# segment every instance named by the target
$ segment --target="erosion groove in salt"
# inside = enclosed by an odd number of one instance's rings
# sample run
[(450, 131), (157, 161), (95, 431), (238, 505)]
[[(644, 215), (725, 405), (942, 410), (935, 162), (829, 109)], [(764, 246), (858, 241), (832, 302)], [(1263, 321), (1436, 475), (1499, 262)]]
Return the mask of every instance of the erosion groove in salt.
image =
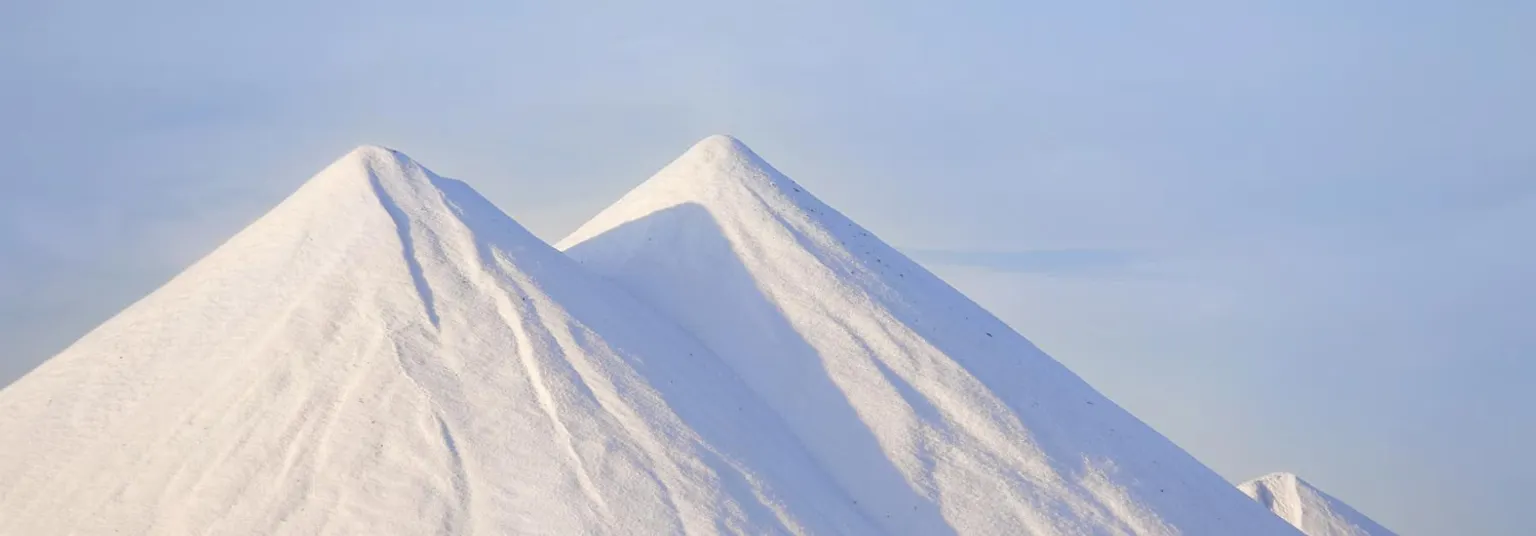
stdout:
[(1239, 489), (1278, 516), (1299, 529), (1307, 536), (1396, 536), (1394, 533), (1357, 511), (1342, 501), (1320, 490), (1304, 480), (1291, 473), (1274, 473), (1239, 484)]
[(982, 309), (775, 171), (733, 138), (712, 136), (564, 241), (565, 254), (540, 241), (461, 182), (440, 177), (388, 148), (360, 147), (318, 174), (287, 200), (190, 268), (0, 393), (0, 534), (772, 534), (1295, 535), (1296, 531), (1097, 392)]

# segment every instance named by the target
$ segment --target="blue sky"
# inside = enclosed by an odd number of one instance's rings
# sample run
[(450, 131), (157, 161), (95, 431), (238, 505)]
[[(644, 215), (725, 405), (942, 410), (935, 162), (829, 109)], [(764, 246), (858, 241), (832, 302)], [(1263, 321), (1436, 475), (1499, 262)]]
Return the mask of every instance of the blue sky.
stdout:
[(1231, 480), (1292, 470), (1403, 534), (1521, 534), (1535, 467), (1527, 446), (1536, 441), (1536, 332), (1536, 135), (1536, 4), (1515, 1), (1046, 3), (783, 2), (751, 6), (680, 2), (567, 5), (508, 2), (135, 2), (24, 0), (0, 5), (0, 300), (0, 384), (10, 381), (201, 256), (354, 145), (375, 142), (399, 148), (443, 174), (465, 179), (542, 237), (555, 240), (706, 134), (730, 132), (834, 206), (912, 254)]

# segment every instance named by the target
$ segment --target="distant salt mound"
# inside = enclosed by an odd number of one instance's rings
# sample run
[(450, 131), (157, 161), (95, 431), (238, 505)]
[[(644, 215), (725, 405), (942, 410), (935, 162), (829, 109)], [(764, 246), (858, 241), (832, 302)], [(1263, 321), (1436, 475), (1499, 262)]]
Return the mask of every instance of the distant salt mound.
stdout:
[(873, 533), (877, 531), (767, 407), (695, 339), (537, 239), (462, 183), (437, 176), (396, 152), (372, 147), (357, 150), (331, 165), (283, 203), (220, 248), (0, 394), (0, 534), (550, 534)]
[(1295, 534), (1294, 530), (1244, 497), (1219, 476), (1096, 391), (992, 315), (773, 168), (732, 137), (708, 137), (556, 245), (590, 269), (610, 277), (694, 333), (762, 398), (885, 534), (1238, 535)]
[(1396, 536), (1395, 534), (1336, 498), (1325, 493), (1293, 474), (1287, 473), (1274, 473), (1240, 484), (1237, 488), (1309, 536)]

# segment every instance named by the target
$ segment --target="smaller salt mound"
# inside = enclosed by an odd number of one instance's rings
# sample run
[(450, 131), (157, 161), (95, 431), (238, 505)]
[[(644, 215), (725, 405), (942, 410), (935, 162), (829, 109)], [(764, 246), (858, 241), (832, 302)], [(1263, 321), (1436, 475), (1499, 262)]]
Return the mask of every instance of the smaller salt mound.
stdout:
[(719, 135), (705, 139), (557, 245), (593, 272), (608, 276), (694, 334), (767, 403), (884, 534), (1176, 535), (1292, 535), (1296, 531), (1237, 493), (1229, 483), (1097, 391), (988, 312), (775, 169), (734, 138)]
[(1309, 536), (1395, 536), (1395, 534), (1338, 499), (1325, 493), (1293, 474), (1280, 472), (1271, 474), (1240, 484), (1239, 489)]

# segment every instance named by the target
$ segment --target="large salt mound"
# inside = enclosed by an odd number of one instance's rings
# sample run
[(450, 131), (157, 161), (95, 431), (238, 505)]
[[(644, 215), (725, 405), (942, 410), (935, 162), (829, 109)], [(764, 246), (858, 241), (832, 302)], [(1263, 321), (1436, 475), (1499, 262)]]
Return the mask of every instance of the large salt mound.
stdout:
[(0, 394), (0, 534), (649, 534), (738, 532), (873, 533), (859, 509), (821, 470), (772, 412), (691, 337), (534, 237), (462, 183), (439, 177), (387, 148), (362, 148), (337, 161), (275, 209), (202, 260)]

